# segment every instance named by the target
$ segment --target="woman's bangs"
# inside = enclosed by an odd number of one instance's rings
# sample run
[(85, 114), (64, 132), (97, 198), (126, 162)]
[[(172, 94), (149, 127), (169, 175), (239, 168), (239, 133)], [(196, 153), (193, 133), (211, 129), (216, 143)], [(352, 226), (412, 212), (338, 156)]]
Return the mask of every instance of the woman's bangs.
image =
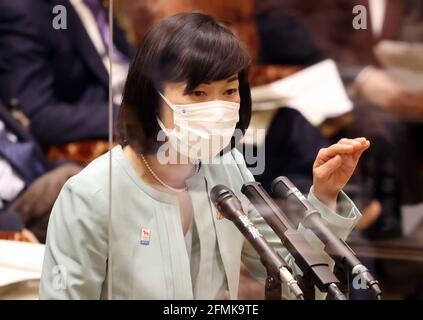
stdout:
[(178, 82), (187, 81), (187, 86), (184, 93), (189, 93), (201, 83), (208, 83), (225, 79), (238, 72), (246, 68), (250, 62), (250, 57), (247, 51), (231, 33), (217, 33), (195, 35), (192, 39), (185, 39), (177, 45), (173, 44), (174, 49), (166, 59), (166, 65), (161, 67), (163, 74), (167, 79), (162, 79), (171, 82)]

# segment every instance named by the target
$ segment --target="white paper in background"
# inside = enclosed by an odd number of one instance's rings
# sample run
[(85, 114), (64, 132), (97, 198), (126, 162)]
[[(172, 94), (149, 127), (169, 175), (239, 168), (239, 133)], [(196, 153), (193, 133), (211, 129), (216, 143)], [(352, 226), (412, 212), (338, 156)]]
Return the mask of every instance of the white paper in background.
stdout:
[(398, 41), (384, 40), (377, 44), (374, 48), (374, 52), (377, 58), (381, 65), (385, 68), (404, 69), (418, 73), (423, 73), (423, 43), (411, 43)]
[(44, 254), (45, 246), (40, 244), (36, 244), (23, 242), (4, 240), (0, 240), (0, 287), (15, 283), (33, 279), (40, 279)]
[(253, 110), (265, 110), (278, 108), (282, 106), (288, 106), (298, 110), (313, 125), (318, 126), (321, 122), (327, 118), (334, 117), (344, 114), (352, 110), (353, 105), (348, 97), (338, 72), (335, 61), (328, 59), (302, 70), (292, 75), (269, 84), (252, 88), (251, 92), (253, 104)]
[(423, 91), (423, 44), (419, 43), (410, 43), (395, 41), (384, 40), (377, 44), (374, 49), (375, 54), (378, 60), (390, 76), (408, 90), (415, 91)]
[(421, 204), (413, 205), (405, 205), (401, 207), (402, 232), (404, 236), (411, 236), (416, 229), (419, 225), (419, 224), (423, 222), (423, 203), (419, 203)]

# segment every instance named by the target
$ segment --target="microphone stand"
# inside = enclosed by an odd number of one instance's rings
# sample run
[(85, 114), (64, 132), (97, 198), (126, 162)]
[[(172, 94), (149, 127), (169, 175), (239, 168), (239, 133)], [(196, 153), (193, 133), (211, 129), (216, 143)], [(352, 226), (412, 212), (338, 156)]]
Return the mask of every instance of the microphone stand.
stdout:
[[(267, 274), (265, 285), (265, 300), (281, 300), (282, 294), (282, 283), (280, 279), (283, 277), (284, 273), (289, 276), (288, 273), (290, 273), (291, 269), (282, 256), (282, 255), (277, 252), (276, 254), (277, 258), (266, 256), (265, 258), (261, 258), (261, 263), (265, 266)], [(302, 294), (302, 297), (297, 296), (296, 298), (300, 300), (304, 300), (306, 294)], [(302, 289), (299, 283), (298, 286)]]
[(299, 300), (303, 300), (303, 294), (295, 279), (291, 273), (291, 268), (280, 253), (277, 253), (264, 238), (259, 231), (242, 210), (241, 204), (238, 198), (226, 187), (221, 185), (216, 185), (211, 192), (211, 198), (214, 205), (224, 217), (232, 221), (257, 252), (259, 254), (261, 262), (265, 267), (267, 275), (265, 286), (265, 296), (266, 300), (280, 300), (282, 296), (282, 283), (286, 284), (291, 293)]
[(267, 276), (265, 286), (265, 300), (280, 300), (282, 295), (281, 282), (276, 278), (269, 273), (269, 270), (267, 270)]
[(339, 288), (344, 295), (349, 298), (349, 290), (350, 278), (350, 274), (345, 272), (344, 268), (343, 267), (338, 264), (340, 263), (335, 262), (334, 269), (334, 273), (336, 277), (340, 280), (340, 283), (338, 285)]
[[(330, 269), (326, 259), (322, 254), (318, 254), (310, 245), (301, 233), (292, 227), (284, 214), (265, 191), (259, 182), (251, 182), (243, 185), (241, 191), (250, 201), (277, 235), (294, 258), (296, 263), (303, 273), (302, 277), (297, 279), (301, 285), (301, 289), (304, 293), (306, 298), (313, 300), (315, 298), (314, 285), (321, 291), (328, 293), (331, 299), (338, 300), (346, 300), (345, 295), (338, 289), (339, 280)], [(265, 209), (269, 210), (269, 214), (263, 211)]]
[(324, 251), (334, 260), (335, 264), (334, 273), (341, 280), (340, 287), (343, 292), (348, 296), (349, 292), (349, 286), (354, 277), (360, 277), (361, 281), (365, 281), (368, 290), (372, 291), (377, 299), (381, 299), (382, 292), (377, 281), (370, 272), (358, 259), (353, 251), (346, 242), (334, 235), (321, 220), (321, 216), (317, 209), (308, 201), (287, 177), (282, 176), (275, 179), (272, 184), (272, 191), (278, 198), (276, 201), (277, 205), (287, 214), (296, 227), (301, 223), (305, 228), (309, 229), (321, 240), (324, 245)]

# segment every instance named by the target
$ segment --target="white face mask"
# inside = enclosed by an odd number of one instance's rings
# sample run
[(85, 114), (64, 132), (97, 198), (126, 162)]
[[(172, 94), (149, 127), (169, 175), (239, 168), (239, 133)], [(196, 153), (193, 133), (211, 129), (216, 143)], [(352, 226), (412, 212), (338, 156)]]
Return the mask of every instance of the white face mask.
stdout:
[(198, 103), (178, 105), (173, 104), (169, 101), (159, 92), (163, 99), (173, 111), (173, 115), (174, 129), (170, 130), (165, 128), (162, 122), (157, 118), (159, 124), (161, 128), (166, 134), (173, 149), (182, 154), (192, 159), (210, 159), (220, 153), (229, 143), (234, 132), (236, 125), (239, 120), (239, 112), (240, 104), (238, 103), (220, 100), (216, 100)]

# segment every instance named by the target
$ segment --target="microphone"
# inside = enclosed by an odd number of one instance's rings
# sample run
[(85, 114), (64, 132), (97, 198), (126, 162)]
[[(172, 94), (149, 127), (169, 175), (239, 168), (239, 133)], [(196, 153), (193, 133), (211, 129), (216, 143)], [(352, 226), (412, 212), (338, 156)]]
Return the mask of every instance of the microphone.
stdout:
[(214, 205), (221, 214), (227, 219), (232, 221), (250, 243), (260, 256), (262, 262), (268, 271), (274, 271), (270, 274), (277, 274), (280, 281), (287, 285), (293, 295), (299, 300), (304, 300), (303, 293), (294, 277), (293, 276), (288, 265), (281, 256), (274, 251), (274, 250), (263, 237), (258, 230), (243, 211), (240, 201), (230, 189), (222, 185), (217, 185), (211, 189), (211, 199)]
[(251, 202), (269, 225), (282, 241), (285, 246), (294, 258), (296, 263), (303, 273), (303, 283), (308, 282), (308, 287), (314, 295), (314, 285), (322, 292), (328, 292), (331, 298), (338, 300), (346, 300), (345, 295), (338, 289), (339, 280), (330, 269), (327, 260), (323, 255), (315, 251), (301, 233), (292, 227), (285, 215), (270, 197), (259, 182), (250, 182), (243, 185), (241, 192), (246, 195)]
[(365, 281), (367, 288), (371, 289), (375, 295), (377, 299), (381, 299), (382, 292), (377, 281), (365, 266), (361, 263), (352, 250), (343, 240), (335, 236), (331, 231), (324, 223), (321, 219), (321, 215), (316, 209), (304, 196), (286, 176), (276, 178), (272, 183), (271, 188), (273, 194), (285, 201), (278, 201), (278, 205), (283, 207), (283, 209), (289, 216), (296, 227), (301, 223), (306, 228), (310, 229), (325, 245), (324, 250), (343, 270), (347, 274), (351, 275), (353, 280), (357, 276), (361, 281)]

